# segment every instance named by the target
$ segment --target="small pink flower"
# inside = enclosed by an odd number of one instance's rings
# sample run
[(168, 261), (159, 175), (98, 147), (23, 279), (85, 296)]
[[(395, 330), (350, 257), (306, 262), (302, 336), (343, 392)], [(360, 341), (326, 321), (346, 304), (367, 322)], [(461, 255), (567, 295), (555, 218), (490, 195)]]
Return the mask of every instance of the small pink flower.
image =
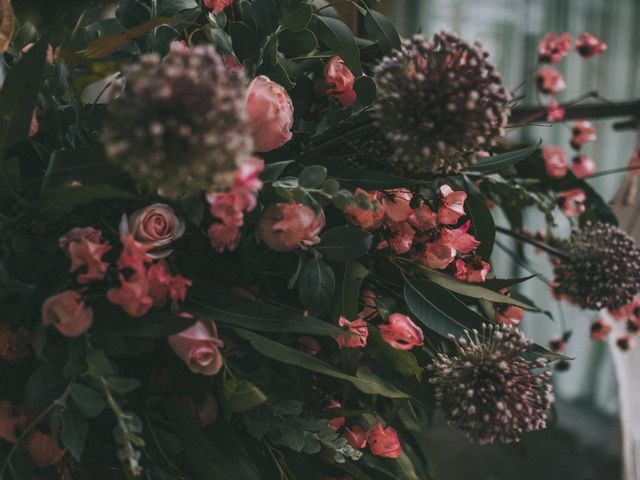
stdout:
[(377, 423), (370, 427), (366, 434), (366, 439), (372, 454), (376, 456), (391, 458), (398, 458), (402, 452), (402, 448), (396, 432), (392, 427), (384, 428), (381, 423)]
[(334, 337), (340, 348), (346, 347), (351, 348), (359, 348), (367, 346), (368, 330), (368, 325), (363, 319), (359, 318), (350, 323), (344, 316), (340, 316), (339, 321), (339, 326), (353, 335), (341, 335)]
[(144, 273), (146, 270), (146, 266), (152, 262), (152, 257), (147, 253), (150, 247), (135, 240), (131, 234), (127, 234), (122, 240), (123, 246), (119, 259), (117, 263), (117, 267), (122, 270), (126, 269), (130, 269), (137, 273)]
[(8, 400), (0, 400), (0, 438), (10, 443), (15, 444), (17, 440), (16, 427), (18, 427), (26, 422), (26, 415), (22, 414), (15, 414), (13, 404)]
[(61, 462), (65, 454), (65, 450), (61, 449), (53, 436), (35, 430), (29, 437), (25, 444), (35, 465), (42, 467), (54, 466)]
[(548, 176), (552, 178), (562, 178), (567, 174), (569, 167), (564, 150), (558, 146), (553, 145), (551, 146), (547, 146), (543, 148), (542, 153), (545, 164), (545, 170)]
[(168, 247), (183, 235), (185, 230), (185, 223), (176, 216), (172, 208), (165, 204), (157, 203), (134, 212), (129, 219), (124, 213), (118, 230), (122, 239), (131, 233), (133, 239), (149, 248), (148, 255), (155, 259), (165, 258), (170, 255), (173, 251)]
[(391, 236), (388, 240), (384, 240), (377, 245), (379, 249), (390, 247), (396, 254), (403, 254), (409, 251), (412, 247), (415, 231), (407, 221), (394, 225), (390, 228), (391, 232)]
[(378, 313), (378, 309), (376, 301), (376, 295), (374, 291), (368, 290), (362, 290), (360, 297), (360, 301), (363, 306), (362, 311), (358, 315), (359, 318), (365, 319), (369, 319)]
[(490, 272), (491, 266), (488, 262), (484, 261), (477, 257), (475, 257), (472, 261), (466, 262), (460, 258), (456, 262), (456, 270), (455, 277), (460, 280), (471, 283), (475, 283), (484, 282), (486, 279), (486, 275)]
[(120, 280), (120, 287), (116, 287), (112, 288), (107, 291), (107, 297), (110, 302), (121, 307), (130, 317), (142, 317), (150, 310), (154, 303), (149, 293), (149, 284), (144, 272), (139, 272), (133, 274), (127, 281), (122, 274), (119, 276)]
[(551, 122), (564, 120), (565, 115), (565, 108), (559, 106), (559, 102), (554, 98), (549, 102), (547, 112), (547, 121)]
[[(346, 417), (342, 416), (331, 418), (328, 422), (329, 427), (331, 427), (334, 431), (338, 431), (346, 422)], [(341, 409), (343, 405), (339, 402), (331, 399), (325, 407), (324, 411), (335, 409)]]
[(90, 240), (88, 236), (76, 241), (71, 241), (68, 245), (67, 250), (71, 260), (70, 272), (74, 272), (84, 267), (86, 271), (78, 274), (77, 279), (79, 283), (83, 284), (104, 279), (109, 265), (105, 262), (102, 262), (102, 256), (112, 248), (106, 243), (100, 243)]
[(406, 221), (412, 213), (412, 210), (410, 205), (413, 195), (409, 190), (403, 188), (384, 191), (381, 197), (381, 203), (384, 209), (385, 219), (388, 223), (397, 223)]
[(590, 329), (590, 336), (592, 340), (600, 341), (605, 340), (608, 336), (612, 329), (610, 325), (606, 323), (600, 318), (599, 318), (591, 324)]
[(305, 249), (320, 242), (319, 234), (325, 223), (325, 217), (322, 209), (318, 214), (309, 207), (298, 203), (278, 203), (268, 205), (262, 213), (258, 225), (259, 237), (272, 249), (279, 252), (287, 252), (299, 248)]
[(381, 203), (377, 200), (381, 195), (377, 192), (367, 192), (363, 189), (357, 188), (354, 192), (356, 196), (366, 196), (371, 204), (374, 206), (374, 209), (362, 209), (357, 206), (350, 206), (344, 209), (344, 213), (348, 221), (358, 227), (367, 230), (374, 230), (378, 228), (382, 225), (385, 214), (385, 210)]
[(444, 242), (443, 242), (441, 238), (434, 242), (428, 243), (423, 256), (421, 259), (421, 263), (425, 266), (432, 269), (439, 270), (447, 268), (454, 260), (457, 252), (452, 246)]
[(578, 178), (582, 178), (587, 177), (595, 173), (596, 169), (596, 165), (593, 159), (586, 155), (582, 154), (573, 157), (571, 169), (574, 175)]
[(235, 191), (229, 192), (219, 192), (207, 194), (207, 200), (210, 205), (210, 212), (212, 216), (218, 219), (224, 224), (228, 226), (232, 226), (241, 227), (244, 222), (244, 218), (242, 206), (244, 205), (244, 197), (239, 196)]
[(69, 249), (69, 245), (73, 242), (80, 243), (84, 239), (94, 243), (101, 243), (101, 231), (91, 227), (76, 227), (58, 238), (58, 247), (68, 256), (70, 256)]
[(468, 233), (467, 233), (471, 225), (470, 221), (466, 221), (463, 225), (456, 229), (451, 229), (443, 228), (440, 233), (440, 241), (454, 250), (463, 254), (468, 254), (477, 248), (481, 243), (480, 241), (476, 240), (474, 236)]
[(13, 362), (25, 359), (29, 357), (30, 353), (29, 345), (31, 341), (29, 332), (26, 328), (21, 327), (14, 333), (7, 324), (0, 324), (0, 359), (1, 359), (7, 362)]
[(420, 346), (424, 344), (424, 336), (422, 330), (406, 315), (398, 313), (393, 313), (387, 318), (387, 323), (380, 326), (379, 328), (382, 339), (396, 349), (405, 350), (409, 350), (416, 346)]
[(566, 84), (561, 73), (557, 70), (551, 67), (541, 67), (538, 71), (537, 76), (538, 88), (542, 93), (550, 95), (555, 95), (566, 88)]
[(507, 325), (514, 326), (519, 324), (524, 317), (524, 310), (517, 306), (505, 304), (501, 304), (495, 307), (495, 314), (496, 322), (502, 325)]
[(192, 372), (209, 376), (217, 374), (223, 366), (223, 359), (219, 349), (224, 347), (224, 343), (218, 337), (216, 325), (213, 321), (206, 321), (202, 320), (197, 322), (186, 330), (180, 333), (169, 337), (168, 342), (178, 357), (182, 359)]
[(232, 190), (236, 195), (237, 199), (237, 203), (241, 210), (247, 212), (251, 211), (255, 208), (257, 203), (256, 194), (262, 187), (262, 182), (259, 177), (260, 173), (264, 170), (264, 161), (257, 156), (245, 161), (237, 168), (233, 183)]
[(214, 223), (209, 228), (207, 233), (214, 249), (221, 253), (226, 249), (233, 252), (237, 247), (239, 243), (241, 235), (241, 232), (240, 228), (234, 225), (229, 225), (222, 223)]
[(345, 107), (355, 104), (356, 99), (356, 93), (353, 88), (355, 80), (354, 75), (339, 56), (333, 56), (326, 64), (324, 70), (324, 78), (326, 89), (326, 94), (337, 99)]
[(408, 220), (411, 225), (422, 232), (427, 232), (435, 229), (438, 225), (438, 217), (437, 215), (428, 204), (422, 203), (418, 208), (414, 209)]
[(88, 331), (93, 322), (93, 310), (85, 305), (83, 298), (77, 291), (67, 291), (50, 297), (43, 303), (41, 311), (44, 326), (54, 325), (61, 334), (68, 337), (77, 337)]
[(293, 104), (286, 90), (280, 85), (272, 81), (267, 76), (258, 76), (251, 83), (248, 90), (246, 101), (246, 108), (247, 124), (254, 140), (254, 149), (259, 152), (266, 152), (271, 151), (282, 146), (292, 138), (291, 128), (293, 123)]
[(570, 141), (572, 146), (576, 149), (578, 149), (587, 142), (594, 141), (597, 139), (597, 133), (596, 129), (591, 122), (582, 120), (575, 122), (572, 129), (572, 136)]
[(466, 192), (462, 191), (454, 191), (450, 186), (445, 184), (440, 187), (440, 193), (442, 197), (442, 204), (439, 209), (437, 214), (439, 223), (446, 225), (452, 225), (458, 222), (459, 218), (465, 215), (464, 206), (467, 196)]
[(597, 55), (607, 50), (607, 44), (601, 41), (594, 36), (588, 33), (584, 32), (577, 38), (576, 43), (576, 50), (579, 54), (581, 56), (586, 59)]
[(360, 425), (356, 425), (351, 428), (353, 429), (345, 428), (344, 436), (347, 441), (353, 448), (357, 449), (361, 449), (365, 448), (367, 443), (366, 436), (366, 432)]
[(204, 5), (211, 10), (215, 15), (221, 12), (226, 8), (232, 4), (234, 0), (203, 0)]
[(554, 64), (559, 62), (562, 58), (568, 54), (571, 44), (571, 37), (567, 32), (559, 36), (554, 32), (549, 32), (542, 39), (538, 46), (538, 60), (541, 62), (550, 63)]
[(569, 217), (578, 217), (587, 209), (585, 204), (587, 198), (585, 192), (579, 188), (578, 188), (558, 193), (558, 202), (565, 215)]
[(163, 306), (166, 302), (167, 298), (177, 301), (184, 302), (186, 297), (187, 287), (192, 285), (192, 281), (186, 278), (181, 275), (171, 276), (167, 270), (166, 265), (162, 263), (156, 263), (150, 267), (147, 273), (147, 279), (149, 287), (149, 295), (152, 299), (155, 306)]

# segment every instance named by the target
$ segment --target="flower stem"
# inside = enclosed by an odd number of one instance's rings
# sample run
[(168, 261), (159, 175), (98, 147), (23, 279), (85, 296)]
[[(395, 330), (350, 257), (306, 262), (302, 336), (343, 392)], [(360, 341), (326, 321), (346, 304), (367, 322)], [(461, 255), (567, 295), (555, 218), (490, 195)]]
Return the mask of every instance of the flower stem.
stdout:
[(527, 243), (536, 247), (546, 252), (551, 255), (567, 260), (570, 258), (568, 254), (556, 248), (551, 246), (546, 243), (539, 241), (527, 235), (519, 233), (507, 228), (496, 226), (495, 228), (497, 232), (510, 236), (520, 241)]

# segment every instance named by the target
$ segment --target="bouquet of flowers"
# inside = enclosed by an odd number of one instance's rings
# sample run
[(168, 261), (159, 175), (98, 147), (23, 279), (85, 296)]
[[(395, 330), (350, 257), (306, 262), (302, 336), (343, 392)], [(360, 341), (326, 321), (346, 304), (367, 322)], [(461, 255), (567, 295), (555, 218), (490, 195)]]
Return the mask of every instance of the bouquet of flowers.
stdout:
[[(363, 36), (355, 36), (329, 3), (309, 0), (131, 0), (92, 2), (0, 2), (0, 47), (7, 71), (0, 93), (0, 383), (0, 479), (22, 479), (426, 479), (434, 476), (421, 443), (429, 415), (440, 408), (449, 422), (476, 443), (515, 442), (528, 432), (546, 427), (553, 398), (548, 362), (568, 363), (559, 341), (548, 349), (527, 339), (516, 327), (526, 314), (544, 313), (516, 289), (526, 278), (496, 278), (490, 265), (497, 230), (548, 252), (555, 269), (552, 294), (588, 309), (610, 308), (635, 326), (640, 312), (633, 302), (640, 289), (640, 250), (617, 224), (607, 205), (586, 182), (594, 163), (579, 153), (571, 166), (560, 148), (510, 144), (503, 138), (516, 102), (482, 47), (445, 32), (402, 40), (389, 20), (364, 1), (352, 2), (361, 17)], [(563, 107), (552, 98), (564, 85), (560, 73), (547, 64), (536, 74), (540, 90), (552, 100), (542, 110), (551, 122), (563, 119)], [(540, 63), (557, 63), (570, 50), (571, 38), (549, 34), (540, 44)], [(545, 213), (550, 228), (542, 235), (527, 234), (522, 212), (531, 206)], [(593, 36), (582, 35), (577, 44), (578, 54), (589, 57), (607, 48)], [(578, 122), (572, 143), (576, 150), (596, 136), (589, 122)], [(571, 239), (554, 236), (555, 219), (564, 212), (575, 228)], [(491, 209), (504, 211), (511, 228), (496, 227)]]

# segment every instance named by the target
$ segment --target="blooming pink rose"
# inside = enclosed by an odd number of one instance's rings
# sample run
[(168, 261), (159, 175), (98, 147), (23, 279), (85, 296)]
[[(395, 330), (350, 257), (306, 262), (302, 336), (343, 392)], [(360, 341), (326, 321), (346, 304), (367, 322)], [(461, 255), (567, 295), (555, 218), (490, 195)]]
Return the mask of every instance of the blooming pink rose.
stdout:
[(398, 313), (393, 313), (387, 318), (387, 323), (380, 326), (379, 328), (382, 339), (394, 348), (402, 350), (409, 350), (416, 346), (420, 346), (424, 344), (424, 336), (422, 330), (406, 315)]
[(7, 324), (0, 324), (0, 359), (1, 359), (7, 362), (12, 362), (22, 360), (26, 358), (30, 355), (29, 345), (31, 340), (29, 331), (23, 327), (21, 327), (14, 333)]
[(409, 190), (402, 188), (398, 189), (388, 190), (381, 195), (381, 203), (384, 209), (385, 215), (385, 219), (388, 223), (403, 222), (407, 220), (413, 212), (410, 205), (413, 195)]
[(353, 448), (357, 449), (361, 449), (365, 448), (367, 443), (366, 436), (366, 432), (360, 425), (356, 425), (351, 428), (353, 429), (345, 428), (344, 436), (347, 441)]
[(559, 204), (566, 216), (571, 217), (578, 217), (587, 209), (585, 204), (587, 198), (585, 193), (581, 188), (577, 188), (562, 192), (557, 194)]
[(70, 272), (74, 272), (85, 266), (85, 271), (78, 274), (77, 279), (79, 283), (83, 284), (104, 279), (109, 265), (105, 262), (102, 262), (102, 256), (112, 248), (106, 243), (98, 243), (89, 239), (89, 236), (76, 241), (71, 241), (68, 245), (68, 253), (71, 259)]
[(366, 196), (371, 204), (374, 206), (374, 209), (362, 209), (357, 206), (350, 206), (344, 209), (344, 213), (348, 221), (358, 227), (367, 230), (374, 230), (378, 228), (382, 225), (385, 213), (385, 211), (382, 205), (378, 200), (381, 195), (377, 192), (367, 192), (363, 189), (357, 188), (354, 192), (356, 196)]
[(132, 317), (142, 317), (150, 310), (154, 303), (149, 293), (149, 284), (144, 272), (135, 272), (127, 281), (123, 275), (119, 275), (120, 283), (120, 287), (116, 287), (112, 288), (107, 291), (107, 299), (112, 303), (121, 307), (126, 313)]
[(240, 228), (234, 225), (227, 225), (223, 223), (215, 223), (210, 226), (207, 233), (214, 249), (221, 253), (226, 249), (232, 251), (236, 249), (239, 243), (241, 235)]
[(421, 231), (426, 232), (435, 229), (438, 224), (437, 215), (429, 205), (423, 203), (418, 208), (414, 209), (408, 220), (412, 226)]
[(583, 154), (573, 157), (571, 169), (574, 175), (578, 178), (583, 178), (591, 175), (595, 173), (596, 169), (596, 164), (592, 158)]
[(293, 104), (286, 90), (280, 85), (272, 81), (267, 76), (258, 76), (251, 83), (248, 90), (245, 109), (248, 126), (254, 141), (254, 149), (259, 152), (268, 152), (280, 147), (289, 141), (292, 136), (291, 129), (293, 122)]
[(68, 337), (77, 337), (88, 331), (92, 324), (93, 320), (93, 310), (85, 305), (82, 296), (76, 291), (67, 291), (50, 297), (42, 304), (42, 318), (44, 326), (54, 325), (61, 334)]
[[(328, 423), (329, 427), (336, 431), (340, 429), (345, 423), (347, 419), (343, 416), (338, 416), (340, 417), (335, 417), (329, 420)], [(331, 400), (324, 409), (326, 411), (334, 409), (341, 409), (342, 405), (339, 401)]]
[(374, 291), (368, 290), (362, 290), (360, 297), (360, 301), (363, 306), (362, 310), (358, 316), (359, 318), (368, 319), (372, 317), (378, 313), (378, 309), (376, 301), (376, 295)]
[(460, 280), (471, 283), (477, 283), (486, 281), (486, 276), (489, 272), (492, 266), (487, 262), (477, 257), (470, 262), (466, 262), (460, 258), (456, 262), (456, 270), (455, 277)]
[(550, 63), (554, 64), (559, 62), (563, 57), (567, 55), (571, 44), (571, 37), (567, 32), (559, 36), (554, 32), (549, 32), (542, 39), (538, 46), (538, 58), (540, 62)]
[(607, 50), (607, 44), (601, 41), (594, 36), (588, 33), (584, 32), (577, 38), (576, 43), (576, 50), (579, 54), (581, 56), (586, 59), (599, 54)]
[(216, 325), (212, 320), (202, 320), (196, 322), (186, 330), (178, 334), (170, 336), (168, 339), (169, 344), (179, 358), (181, 358), (190, 369), (194, 373), (211, 376), (217, 374), (223, 366), (223, 359), (219, 349), (224, 347), (224, 343), (218, 337)]
[(35, 465), (41, 467), (54, 466), (61, 462), (65, 454), (65, 450), (61, 449), (53, 436), (35, 430), (29, 437), (26, 442), (26, 446)]
[(567, 174), (569, 167), (564, 150), (558, 146), (553, 145), (551, 146), (547, 146), (543, 148), (542, 153), (545, 164), (545, 170), (548, 176), (552, 178), (562, 178)]
[(541, 67), (537, 73), (537, 81), (539, 90), (544, 94), (555, 95), (566, 88), (566, 84), (561, 73), (557, 70), (551, 67)]
[(466, 192), (462, 191), (454, 191), (450, 186), (445, 184), (440, 187), (440, 192), (442, 199), (442, 204), (439, 209), (437, 214), (439, 223), (446, 225), (452, 225), (458, 222), (461, 216), (465, 215), (464, 206), (467, 196)]
[(131, 269), (136, 273), (143, 274), (146, 270), (146, 266), (152, 262), (152, 257), (148, 254), (148, 250), (152, 247), (145, 245), (135, 240), (131, 234), (127, 234), (122, 240), (123, 246), (119, 259), (117, 263), (117, 267), (122, 270), (127, 269)]
[(234, 0), (203, 0), (204, 5), (208, 8), (211, 9), (214, 14), (217, 14), (223, 11), (224, 9), (232, 4)]
[(17, 439), (16, 428), (17, 427), (26, 422), (26, 415), (22, 414), (17, 414), (14, 412), (14, 408), (9, 400), (0, 400), (0, 438), (10, 443), (16, 443)]
[(450, 247), (457, 252), (468, 254), (477, 248), (481, 243), (480, 241), (476, 240), (474, 236), (468, 233), (467, 233), (471, 225), (471, 221), (468, 221), (458, 228), (454, 229), (443, 228), (440, 233), (440, 241), (445, 245)]
[(101, 231), (91, 227), (76, 227), (58, 238), (58, 247), (68, 256), (70, 256), (69, 245), (74, 242), (79, 243), (84, 239), (94, 243), (101, 243)]
[(376, 423), (369, 428), (366, 434), (366, 439), (372, 454), (376, 456), (391, 458), (398, 458), (402, 452), (402, 448), (396, 432), (392, 427), (384, 428), (381, 423)]
[(308, 206), (297, 203), (278, 203), (268, 205), (262, 212), (258, 225), (259, 237), (272, 249), (279, 252), (287, 252), (299, 248), (305, 249), (320, 242), (319, 234), (325, 223), (325, 216), (322, 210), (317, 214)]
[(547, 112), (547, 121), (552, 122), (556, 121), (560, 121), (564, 119), (566, 113), (565, 108), (560, 107), (559, 102), (554, 98), (549, 102)]
[(612, 329), (611, 325), (607, 324), (602, 318), (599, 318), (591, 324), (590, 329), (590, 336), (592, 340), (600, 341), (605, 340), (608, 336)]
[(345, 107), (355, 104), (356, 99), (356, 93), (353, 88), (355, 80), (354, 75), (339, 56), (333, 56), (326, 64), (324, 70), (324, 79), (326, 87), (326, 94), (337, 99)]
[(125, 213), (121, 219), (119, 231), (122, 239), (131, 233), (134, 240), (150, 248), (147, 254), (154, 259), (164, 258), (170, 255), (172, 251), (169, 247), (171, 243), (178, 239), (184, 234), (185, 228), (185, 223), (176, 216), (172, 208), (165, 204), (157, 203), (136, 211), (128, 219)]
[(572, 146), (576, 149), (578, 149), (587, 142), (594, 141), (597, 139), (597, 133), (596, 129), (591, 122), (584, 120), (575, 122), (572, 128), (572, 136), (570, 140)]
[(368, 330), (368, 325), (363, 319), (359, 318), (350, 323), (344, 316), (340, 316), (339, 321), (339, 326), (353, 335), (341, 335), (334, 337), (340, 348), (346, 347), (351, 348), (359, 348), (367, 346)]
[(431, 269), (440, 270), (447, 268), (455, 258), (457, 252), (451, 245), (446, 243), (441, 238), (433, 242), (428, 243), (424, 254), (420, 260), (421, 264)]

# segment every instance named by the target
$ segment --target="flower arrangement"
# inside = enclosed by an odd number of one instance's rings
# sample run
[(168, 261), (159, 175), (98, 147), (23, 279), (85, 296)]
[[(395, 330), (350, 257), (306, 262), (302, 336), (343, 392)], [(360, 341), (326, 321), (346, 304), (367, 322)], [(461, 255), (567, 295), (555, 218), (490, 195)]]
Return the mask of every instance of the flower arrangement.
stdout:
[[(575, 122), (571, 147), (578, 153), (570, 166), (562, 147), (514, 146), (503, 138), (515, 101), (482, 47), (445, 32), (402, 40), (389, 20), (363, 2), (354, 2), (363, 19), (364, 36), (356, 38), (330, 5), (306, 0), (116, 1), (115, 16), (100, 20), (101, 6), (72, 2), (46, 25), (32, 24), (20, 6), (0, 0), (0, 52), (9, 66), (0, 94), (0, 280), (3, 315), (0, 324), (0, 478), (312, 479), (433, 478), (421, 446), (421, 419), (439, 407), (451, 424), (476, 443), (515, 442), (528, 432), (545, 427), (553, 397), (548, 363), (566, 364), (562, 339), (545, 348), (526, 338), (516, 327), (525, 318), (542, 312), (515, 287), (526, 279), (496, 279), (490, 262), (497, 232), (510, 234), (549, 253), (556, 276), (549, 292), (588, 309), (610, 308), (637, 332), (640, 250), (616, 224), (607, 204), (586, 183), (596, 164), (580, 150), (597, 135), (589, 121)], [(543, 112), (551, 122), (563, 120), (566, 109), (553, 98), (565, 85), (559, 70), (543, 64), (536, 75), (539, 91), (550, 99)], [(540, 63), (557, 64), (571, 50), (571, 36), (548, 34), (539, 44)], [(524, 230), (522, 211), (530, 206), (546, 213), (549, 231), (536, 236)], [(604, 52), (605, 44), (587, 33), (576, 40), (577, 54), (587, 58)], [(570, 240), (553, 235), (556, 215), (565, 215), (576, 229)], [(492, 209), (503, 210), (512, 228), (494, 225)], [(85, 87), (102, 79), (102, 92), (87, 99)], [(595, 322), (591, 332), (602, 338), (608, 326)]]

